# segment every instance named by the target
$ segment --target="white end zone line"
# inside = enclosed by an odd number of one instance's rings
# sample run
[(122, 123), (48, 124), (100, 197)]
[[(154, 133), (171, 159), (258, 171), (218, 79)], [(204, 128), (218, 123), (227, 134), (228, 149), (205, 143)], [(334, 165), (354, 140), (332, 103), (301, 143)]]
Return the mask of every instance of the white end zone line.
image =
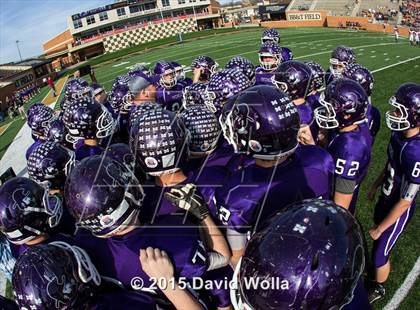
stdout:
[(399, 308), (399, 306), (408, 294), (410, 290), (414, 284), (420, 273), (420, 257), (418, 257), (416, 262), (413, 268), (409, 273), (405, 279), (403, 283), (395, 293), (391, 300), (388, 303), (384, 308), (384, 310), (395, 310)]
[(374, 73), (379, 72), (387, 69), (398, 65), (412, 61), (420, 58), (420, 56), (415, 56), (417, 57), (410, 58), (406, 60), (387, 66), (374, 70), (371, 72)]

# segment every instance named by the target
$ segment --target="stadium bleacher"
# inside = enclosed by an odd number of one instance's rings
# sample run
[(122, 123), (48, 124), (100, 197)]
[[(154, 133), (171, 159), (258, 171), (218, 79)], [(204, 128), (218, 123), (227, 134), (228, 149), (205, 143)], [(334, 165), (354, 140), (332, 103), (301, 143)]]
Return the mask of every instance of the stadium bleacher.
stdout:
[(315, 9), (331, 11), (331, 14), (335, 16), (350, 16), (356, 4), (356, 0), (318, 0), (315, 6)]
[(399, 8), (398, 5), (398, 1), (394, 0), (361, 0), (360, 6), (357, 15), (363, 17), (368, 17), (372, 21), (392, 23), (397, 23), (397, 17)]

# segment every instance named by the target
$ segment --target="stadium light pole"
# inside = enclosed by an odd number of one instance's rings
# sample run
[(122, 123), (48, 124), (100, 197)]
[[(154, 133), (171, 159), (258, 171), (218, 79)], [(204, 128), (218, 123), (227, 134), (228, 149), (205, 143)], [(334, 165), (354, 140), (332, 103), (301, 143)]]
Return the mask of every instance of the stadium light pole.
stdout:
[(16, 44), (20, 58), (20, 61), (22, 61), (22, 58), (21, 53), (19, 47), (18, 43), (19, 45), (19, 40), (16, 40)]
[(193, 13), (196, 25), (197, 30), (198, 32), (198, 24), (195, 8), (194, 3), (192, 3), (193, 11)]

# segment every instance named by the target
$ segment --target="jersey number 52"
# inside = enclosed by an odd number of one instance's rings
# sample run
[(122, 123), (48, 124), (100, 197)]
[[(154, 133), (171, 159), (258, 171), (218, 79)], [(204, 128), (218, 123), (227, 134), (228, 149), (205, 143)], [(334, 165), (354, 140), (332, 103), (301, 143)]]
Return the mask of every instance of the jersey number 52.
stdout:
[[(347, 162), (346, 160), (338, 158), (336, 162), (335, 173), (339, 175), (341, 175), (344, 173), (346, 164)], [(347, 176), (355, 176), (356, 173), (359, 168), (359, 162), (357, 161), (351, 161), (350, 164), (350, 169), (348, 169)]]

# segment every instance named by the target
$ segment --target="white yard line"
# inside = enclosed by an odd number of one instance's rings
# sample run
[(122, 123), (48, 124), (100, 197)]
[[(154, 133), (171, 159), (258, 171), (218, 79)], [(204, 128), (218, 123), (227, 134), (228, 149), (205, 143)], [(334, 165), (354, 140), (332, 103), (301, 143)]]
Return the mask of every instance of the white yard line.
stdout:
[(384, 308), (384, 310), (394, 310), (398, 309), (401, 303), (405, 298), (414, 284), (420, 273), (420, 257), (418, 257), (416, 262), (414, 266), (407, 276), (402, 284), (396, 292), (392, 298)]
[[(326, 42), (347, 39), (345, 40), (362, 39), (371, 38), (375, 39), (378, 38), (382, 38), (382, 36), (361, 36), (359, 35), (355, 36), (350, 36), (338, 38), (323, 39), (310, 42), (312, 47), (312, 43), (322, 42)], [(165, 55), (165, 59), (172, 58), (176, 59), (179, 63), (182, 60), (189, 59), (193, 57), (191, 55), (178, 58), (177, 59), (176, 55), (184, 55), (186, 51), (193, 50), (197, 47), (196, 46), (185, 48), (181, 51), (178, 50), (172, 51), (176, 53), (169, 53)], [(243, 55), (253, 53), (257, 53), (259, 49), (255, 49), (248, 52), (237, 54), (230, 55), (218, 58), (215, 58), (215, 60), (225, 59), (229, 59), (235, 56), (239, 55)], [(102, 78), (104, 78), (113, 75), (115, 79), (115, 77), (119, 71), (123, 73), (124, 69), (119, 69), (103, 75)], [(150, 58), (146, 56), (143, 60), (148, 61), (152, 63), (158, 60), (164, 58), (162, 57), (156, 58), (152, 56)], [(307, 42), (299, 42), (297, 43), (285, 44), (286, 47), (293, 47), (307, 44)], [(216, 51), (212, 51), (212, 53), (219, 53), (219, 52), (239, 47), (235, 45), (224, 48), (222, 48)], [(312, 36), (312, 38), (314, 34), (321, 36), (325, 36), (326, 33), (311, 33), (308, 35), (297, 36), (292, 39), (303, 37)], [(251, 44), (243, 44), (251, 40), (256, 40), (254, 39), (243, 40), (241, 46), (247, 46)], [(109, 79), (101, 83), (108, 83), (114, 79)], [(251, 45), (259, 44), (259, 41)], [(194, 50), (196, 51), (199, 55), (198, 50)], [(395, 43), (388, 43), (391, 44), (397, 44)]]
[[(381, 43), (379, 44), (367, 45), (352, 47), (352, 49), (358, 49), (368, 47), (372, 47), (388, 45), (402, 44), (404, 43)], [(320, 52), (312, 54), (300, 56), (298, 57), (293, 58), (295, 59), (299, 59), (308, 57), (313, 56), (314, 56), (331, 53), (331, 51), (326, 51), (328, 52)]]
[(417, 57), (410, 58), (406, 60), (387, 66), (374, 70), (371, 72), (374, 73), (379, 72), (387, 69), (398, 65), (412, 61), (420, 58), (420, 56), (415, 56)]

